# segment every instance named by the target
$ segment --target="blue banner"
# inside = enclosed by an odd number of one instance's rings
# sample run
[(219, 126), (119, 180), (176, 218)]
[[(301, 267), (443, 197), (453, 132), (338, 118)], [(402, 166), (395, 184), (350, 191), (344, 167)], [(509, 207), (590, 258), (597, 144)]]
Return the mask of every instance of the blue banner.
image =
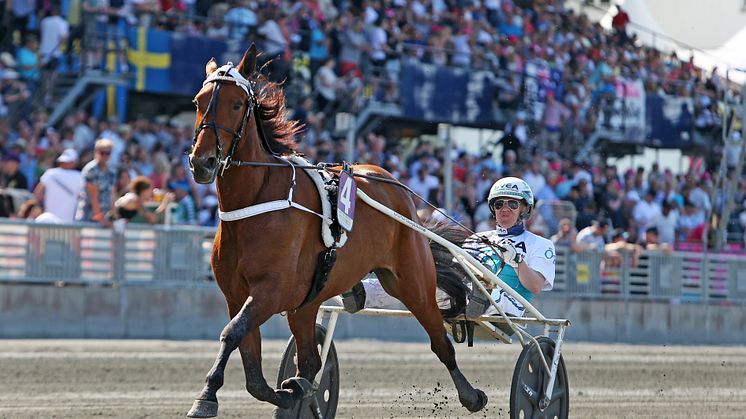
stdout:
[(127, 55), (130, 70), (133, 75), (131, 89), (154, 93), (180, 94), (190, 96), (195, 94), (200, 89), (205, 78), (205, 65), (210, 58), (214, 57), (219, 60), (227, 50), (226, 42), (200, 37), (188, 36), (183, 34), (139, 27), (129, 27), (127, 33), (128, 42)]
[(691, 98), (673, 97), (654, 95), (647, 95), (646, 100), (646, 122), (647, 130), (646, 143), (652, 147), (665, 148), (679, 148), (693, 145), (693, 104)]
[(492, 73), (484, 71), (471, 71), (467, 69), (440, 67), (427, 64), (413, 64), (403, 66), (400, 88), (403, 116), (427, 121), (474, 125), (490, 125), (493, 121), (493, 100), (495, 85)]
[[(172, 92), (192, 96), (202, 88), (202, 84), (206, 77), (205, 66), (211, 58), (215, 58), (219, 65), (227, 64), (224, 56), (228, 48), (226, 42), (202, 37), (187, 36), (174, 32), (171, 39), (171, 50), (172, 54), (170, 75)], [(242, 54), (248, 45), (237, 45), (238, 49), (243, 48), (239, 53)], [(232, 61), (236, 66), (240, 62), (241, 55), (238, 55), (238, 60)]]

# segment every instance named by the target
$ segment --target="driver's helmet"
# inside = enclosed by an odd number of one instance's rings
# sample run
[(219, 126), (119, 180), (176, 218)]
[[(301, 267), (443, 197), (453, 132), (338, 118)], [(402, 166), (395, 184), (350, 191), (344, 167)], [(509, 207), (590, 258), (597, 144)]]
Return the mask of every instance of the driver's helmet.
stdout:
[(526, 218), (530, 215), (534, 205), (534, 196), (532, 191), (528, 184), (522, 179), (515, 177), (505, 177), (494, 183), (489, 192), (488, 199), (488, 203), (490, 211), (494, 216), (495, 212), (492, 204), (497, 198), (504, 197), (511, 198), (519, 200), (523, 200), (527, 207), (527, 211), (521, 215), (521, 219)]

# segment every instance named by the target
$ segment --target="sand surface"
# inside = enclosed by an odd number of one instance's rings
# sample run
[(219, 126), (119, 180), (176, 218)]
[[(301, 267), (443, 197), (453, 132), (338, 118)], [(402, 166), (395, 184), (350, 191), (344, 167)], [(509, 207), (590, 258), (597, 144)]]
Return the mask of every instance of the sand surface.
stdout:
[[(218, 343), (209, 341), (64, 340), (0, 340), (0, 418), (74, 418), (103, 417), (126, 418), (183, 418), (199, 390), (217, 352)], [(570, 418), (631, 418), (644, 417), (667, 418), (746, 418), (746, 347), (608, 345), (567, 342), (563, 350), (570, 386)], [(340, 363), (342, 388), (337, 418), (483, 417), (507, 418), (512, 371), (521, 349), (519, 344), (508, 345), (481, 341), (473, 348), (457, 344), (457, 358), (464, 374), (488, 394), (490, 401), (483, 411), (471, 415), (458, 403), (455, 390), (445, 369), (424, 343), (397, 343), (374, 341), (341, 341), (336, 343)], [(218, 392), (221, 418), (262, 418), (271, 416), (271, 406), (256, 401), (245, 391), (239, 355), (235, 353), (227, 366), (225, 386)], [(285, 341), (265, 341), (264, 349), (264, 374), (273, 384)]]

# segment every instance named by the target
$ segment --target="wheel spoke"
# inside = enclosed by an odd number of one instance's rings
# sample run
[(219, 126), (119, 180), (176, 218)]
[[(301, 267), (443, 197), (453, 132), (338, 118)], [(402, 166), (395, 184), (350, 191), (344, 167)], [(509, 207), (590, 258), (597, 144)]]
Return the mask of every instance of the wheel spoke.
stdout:
[(326, 376), (334, 368), (334, 364), (333, 366), (332, 363), (327, 360), (327, 361), (324, 366), (324, 369), (322, 373), (322, 376)]

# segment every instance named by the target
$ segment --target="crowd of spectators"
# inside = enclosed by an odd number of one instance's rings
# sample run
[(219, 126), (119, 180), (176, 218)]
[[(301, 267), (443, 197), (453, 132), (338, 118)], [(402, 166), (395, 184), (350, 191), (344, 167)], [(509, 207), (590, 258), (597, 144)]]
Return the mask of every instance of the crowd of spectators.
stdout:
[[(314, 162), (340, 162), (348, 157), (347, 143), (331, 127), (336, 109), (356, 110), (368, 101), (398, 102), (398, 71), (404, 63), (415, 62), (492, 71), (499, 81), (495, 101), (508, 122), (498, 143), (478, 155), (459, 149), (445, 150), (428, 141), (403, 142), (374, 131), (356, 141), (355, 161), (382, 165), (427, 200), (443, 206), (443, 164), (445, 152), (454, 158), (454, 217), (473, 229), (489, 227), (489, 212), (483, 200), (491, 183), (503, 176), (520, 176), (528, 182), (542, 205), (532, 219), (530, 229), (549, 238), (555, 233), (579, 250), (612, 243), (612, 236), (635, 242), (647, 242), (647, 232), (656, 229), (660, 243), (702, 242), (712, 216), (721, 212), (725, 198), (717, 192), (721, 175), (738, 181), (731, 232), (742, 233), (746, 223), (746, 182), (734, 172), (741, 144), (736, 129), (720, 147), (728, 148), (728, 174), (718, 173), (716, 159), (694, 159), (686, 171), (678, 173), (655, 166), (619, 173), (616, 167), (597, 157), (577, 161), (574, 153), (597, 127), (600, 108), (614, 96), (619, 79), (641, 80), (647, 92), (690, 98), (694, 106), (681, 120), (702, 134), (718, 139), (722, 130), (720, 102), (738, 99), (717, 71), (703, 71), (692, 62), (642, 45), (625, 27), (631, 18), (619, 7), (610, 32), (558, 0), (486, 0), (482, 1), (402, 0), (349, 1), (307, 0), (297, 2), (240, 0), (226, 2), (186, 1), (82, 1), (60, 14), (53, 1), (43, 8), (32, 7), (34, 0), (14, 1), (0, 36), (0, 147), (3, 153), (0, 186), (36, 191), (39, 206), (47, 212), (51, 184), (44, 179), (55, 165), (68, 171), (83, 169), (74, 219), (107, 223), (123, 215), (116, 205), (125, 194), (130, 207), (139, 209), (143, 184), (156, 191), (153, 200), (172, 200), (180, 206), (177, 223), (216, 225), (214, 186), (196, 185), (187, 174), (184, 152), (191, 145), (191, 128), (165, 117), (135, 116), (126, 122), (111, 118), (95, 118), (83, 110), (71, 115), (56, 129), (47, 126), (49, 111), (45, 104), (29, 106), (29, 99), (61, 65), (62, 51), (80, 55), (80, 66), (95, 66), (100, 59), (100, 44), (89, 40), (92, 26), (114, 38), (121, 37), (122, 25), (139, 24), (238, 43), (258, 42), (271, 78), (302, 86), (290, 117), (306, 123), (298, 149)], [(527, 63), (561, 71), (563, 90), (548, 90), (545, 109), (538, 119), (525, 109), (521, 94)], [(575, 212), (574, 223), (562, 219), (557, 202), (570, 203)], [(0, 216), (18, 216), (6, 198)], [(9, 124), (11, 109), (21, 110), (22, 117)], [(91, 48), (76, 51), (76, 40)], [(142, 216), (152, 222), (156, 208)], [(423, 214), (431, 211), (420, 201)]]

